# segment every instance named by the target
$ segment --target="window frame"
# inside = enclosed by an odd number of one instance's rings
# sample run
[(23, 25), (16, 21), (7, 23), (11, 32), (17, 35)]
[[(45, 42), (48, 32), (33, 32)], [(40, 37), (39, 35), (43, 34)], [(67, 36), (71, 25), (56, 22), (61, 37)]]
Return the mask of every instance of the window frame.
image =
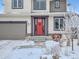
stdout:
[(60, 0), (55, 0), (55, 8), (60, 8)]
[[(32, 5), (32, 10), (47, 10), (46, 9), (46, 0), (43, 1), (44, 0), (37, 0), (39, 1), (33, 0)], [(45, 7), (44, 5), (45, 8), (43, 9), (41, 6), (41, 2), (43, 2), (41, 1), (45, 2)], [(34, 4), (35, 3), (37, 3), (38, 1), (39, 6), (38, 4), (39, 8), (35, 7)]]
[[(65, 29), (65, 24), (64, 17), (54, 17), (54, 29), (56, 31), (64, 31)], [(57, 30), (55, 23), (56, 21), (55, 20), (58, 19), (58, 25), (59, 23), (58, 28)], [(63, 23), (62, 24), (62, 28), (61, 25), (61, 18)]]
[[(19, 0), (12, 0), (12, 9), (23, 9), (23, 0), (20, 0), (22, 2), (19, 4)], [(17, 4), (16, 5), (17, 5), (16, 7), (14, 6), (15, 3), (13, 2), (16, 1)], [(20, 4), (21, 4), (21, 5)], [(20, 6), (19, 5), (20, 5)], [(20, 7), (21, 6), (21, 7)]]

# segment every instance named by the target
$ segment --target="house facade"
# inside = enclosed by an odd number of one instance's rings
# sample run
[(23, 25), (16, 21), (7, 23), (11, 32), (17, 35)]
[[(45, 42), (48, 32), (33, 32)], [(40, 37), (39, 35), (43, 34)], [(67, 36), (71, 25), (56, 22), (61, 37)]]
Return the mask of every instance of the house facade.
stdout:
[(0, 39), (10, 39), (8, 38), (13, 39), (11, 38), (16, 39), (18, 39), (23, 38), (27, 36), (48, 36), (55, 33), (61, 33), (65, 32), (65, 16), (67, 7), (66, 4), (66, 0), (4, 0), (4, 14), (0, 14)]

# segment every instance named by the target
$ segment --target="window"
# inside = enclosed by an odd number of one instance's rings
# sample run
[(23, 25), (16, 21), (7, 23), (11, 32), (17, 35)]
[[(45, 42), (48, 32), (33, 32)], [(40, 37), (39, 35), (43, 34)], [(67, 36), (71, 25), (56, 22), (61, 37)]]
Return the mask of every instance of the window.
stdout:
[(55, 0), (55, 8), (60, 8), (60, 0)]
[(46, 0), (33, 0), (33, 9), (36, 10), (46, 10)]
[(23, 7), (23, 0), (12, 0), (12, 8), (15, 9), (22, 9)]
[(63, 30), (64, 30), (65, 26), (64, 28), (64, 18), (62, 17), (55, 17), (54, 20), (54, 30), (58, 31)]

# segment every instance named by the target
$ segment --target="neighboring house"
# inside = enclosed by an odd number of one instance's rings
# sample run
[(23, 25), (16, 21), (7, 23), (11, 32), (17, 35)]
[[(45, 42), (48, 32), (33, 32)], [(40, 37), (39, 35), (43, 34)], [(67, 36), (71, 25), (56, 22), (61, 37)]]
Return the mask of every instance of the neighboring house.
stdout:
[(67, 8), (66, 3), (68, 1), (64, 0), (4, 0), (4, 10), (5, 8), (4, 14), (1, 14), (0, 17), (0, 39), (21, 39), (27, 36), (48, 36), (52, 34), (57, 33), (65, 32), (65, 24), (64, 19), (65, 21), (66, 8), (67, 10), (66, 6)]

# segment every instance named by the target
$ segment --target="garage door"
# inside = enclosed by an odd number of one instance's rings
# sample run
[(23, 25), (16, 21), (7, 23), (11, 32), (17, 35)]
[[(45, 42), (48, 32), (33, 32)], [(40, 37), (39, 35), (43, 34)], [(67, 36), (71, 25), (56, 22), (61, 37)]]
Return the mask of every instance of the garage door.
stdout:
[(5, 22), (0, 22), (0, 39), (23, 39), (26, 35), (26, 33), (27, 29), (26, 31), (27, 26), (27, 22), (23, 21), (7, 21)]

